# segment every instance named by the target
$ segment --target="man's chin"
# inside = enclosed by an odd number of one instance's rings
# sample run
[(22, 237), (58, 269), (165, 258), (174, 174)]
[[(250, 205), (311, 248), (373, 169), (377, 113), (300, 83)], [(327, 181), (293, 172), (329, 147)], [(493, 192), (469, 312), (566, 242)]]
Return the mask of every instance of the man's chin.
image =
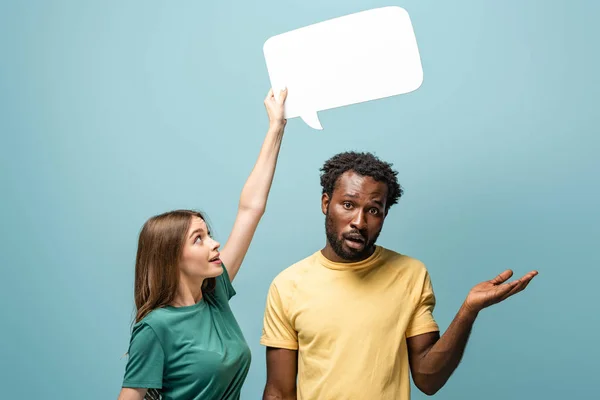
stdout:
[(347, 261), (354, 262), (360, 261), (365, 259), (369, 257), (371, 248), (365, 248), (357, 249), (351, 248), (347, 246), (343, 246), (341, 250), (341, 254), (337, 254), (342, 258)]

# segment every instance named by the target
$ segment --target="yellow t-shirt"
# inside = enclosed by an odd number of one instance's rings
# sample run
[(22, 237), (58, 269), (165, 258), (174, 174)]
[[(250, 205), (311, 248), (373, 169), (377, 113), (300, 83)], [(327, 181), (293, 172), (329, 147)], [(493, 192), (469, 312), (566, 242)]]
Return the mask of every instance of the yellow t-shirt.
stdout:
[(319, 251), (284, 270), (273, 281), (269, 290), (264, 318), (263, 332), (260, 342), (265, 346), (298, 350), (298, 388), (297, 395), (299, 400), (410, 400), (410, 380), (406, 338), (440, 330), (432, 315), (435, 299), (428, 272), (420, 261), (378, 246), (372, 256), (362, 262), (348, 263), (334, 263), (324, 257)]

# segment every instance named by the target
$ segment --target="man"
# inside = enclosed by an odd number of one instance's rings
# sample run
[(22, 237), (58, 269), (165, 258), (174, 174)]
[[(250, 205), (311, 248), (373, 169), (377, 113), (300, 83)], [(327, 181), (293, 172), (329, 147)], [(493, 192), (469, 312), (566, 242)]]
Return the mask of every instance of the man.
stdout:
[(513, 273), (509, 269), (490, 281), (481, 283), (472, 288), (450, 326), (442, 336), (432, 314), (435, 304), (435, 298), (428, 272), (422, 263), (410, 257), (375, 245), (389, 210), (401, 197), (402, 191), (391, 165), (368, 153), (347, 152), (336, 155), (326, 162), (321, 170), (322, 198), (322, 211), (325, 215), (327, 243), (323, 249), (286, 269), (274, 279), (268, 294), (261, 343), (267, 347), (267, 379), (263, 399), (341, 400), (345, 399), (370, 400), (408, 400), (410, 396), (410, 372), (416, 387), (430, 396), (442, 387), (459, 364), (473, 324), (480, 311), (523, 290), (538, 272), (534, 270), (515, 282), (506, 283)]

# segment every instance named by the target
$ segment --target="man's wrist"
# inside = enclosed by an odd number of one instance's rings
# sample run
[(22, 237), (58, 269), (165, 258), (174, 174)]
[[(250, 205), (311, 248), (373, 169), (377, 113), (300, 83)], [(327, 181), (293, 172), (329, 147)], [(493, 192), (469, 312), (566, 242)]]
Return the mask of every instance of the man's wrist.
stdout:
[(472, 306), (467, 305), (469, 304), (464, 303), (459, 310), (457, 317), (461, 320), (465, 322), (474, 322), (477, 317), (480, 310), (476, 310), (472, 308)]

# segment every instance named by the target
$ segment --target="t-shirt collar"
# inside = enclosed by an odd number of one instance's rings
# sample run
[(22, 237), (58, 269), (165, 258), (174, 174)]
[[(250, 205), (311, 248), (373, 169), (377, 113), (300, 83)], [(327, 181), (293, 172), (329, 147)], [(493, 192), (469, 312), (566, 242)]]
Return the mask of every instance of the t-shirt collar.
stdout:
[(317, 251), (317, 259), (320, 264), (327, 268), (335, 270), (362, 270), (374, 267), (378, 262), (382, 252), (382, 247), (376, 245), (375, 250), (371, 256), (364, 260), (356, 262), (346, 263), (334, 262), (326, 258), (322, 253), (322, 251)]

